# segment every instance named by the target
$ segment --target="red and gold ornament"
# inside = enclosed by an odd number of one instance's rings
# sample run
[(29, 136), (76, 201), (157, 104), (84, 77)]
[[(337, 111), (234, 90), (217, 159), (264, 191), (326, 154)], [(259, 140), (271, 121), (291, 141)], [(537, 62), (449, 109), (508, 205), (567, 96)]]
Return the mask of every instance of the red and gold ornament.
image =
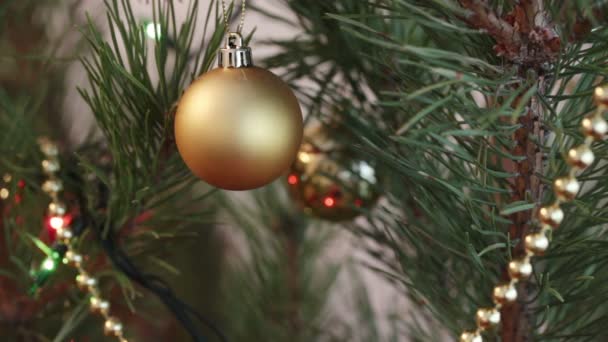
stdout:
[(290, 172), (287, 177), (287, 183), (292, 197), (298, 204), (302, 206), (304, 211), (320, 218), (335, 221), (349, 220), (363, 213), (363, 209), (369, 209), (374, 205), (378, 197), (376, 189), (377, 181), (377, 173), (374, 167), (367, 161), (357, 158), (354, 152), (329, 137), (329, 129), (316, 126), (307, 130), (295, 162), (291, 166)]

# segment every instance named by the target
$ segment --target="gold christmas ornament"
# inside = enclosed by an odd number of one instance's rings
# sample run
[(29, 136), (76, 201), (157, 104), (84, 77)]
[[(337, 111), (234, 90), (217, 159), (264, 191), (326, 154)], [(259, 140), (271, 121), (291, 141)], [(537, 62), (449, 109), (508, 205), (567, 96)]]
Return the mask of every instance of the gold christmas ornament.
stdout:
[(283, 174), (294, 160), (301, 142), (303, 126), (300, 106), (289, 86), (271, 72), (264, 69), (253, 66), (251, 59), (251, 50), (242, 44), (242, 36), (237, 33), (229, 33), (226, 47), (219, 51), (219, 67), (203, 75), (192, 83), (180, 99), (175, 118), (175, 137), (178, 150), (186, 164), (194, 174), (210, 184), (223, 189), (232, 190), (248, 190), (263, 186), (271, 182)]
[(534, 233), (526, 235), (524, 240), (525, 244), (525, 248), (528, 253), (535, 255), (543, 255), (547, 249), (549, 245), (549, 240), (543, 232)]
[(563, 220), (564, 214), (559, 205), (555, 204), (554, 205), (543, 207), (539, 210), (539, 220), (544, 224), (549, 225), (553, 227), (558, 227)]
[(337, 142), (328, 136), (330, 131), (320, 126), (314, 126), (307, 130), (301, 147), (287, 177), (287, 182), (292, 198), (303, 207), (305, 212), (324, 219), (335, 221), (349, 220), (359, 215), (363, 208), (370, 209), (375, 203), (379, 195), (375, 190), (378, 180), (377, 172), (371, 164), (355, 157), (353, 152), (344, 146), (340, 146)]
[(558, 199), (564, 201), (568, 201), (574, 199), (580, 189), (580, 184), (574, 176), (567, 176), (556, 179), (554, 183), (554, 191)]
[(459, 342), (483, 342), (483, 340), (481, 336), (478, 332), (474, 331), (465, 331), (460, 335)]
[(484, 330), (497, 326), (500, 322), (501, 318), (499, 310), (495, 308), (481, 308), (477, 310), (476, 315), (477, 325), (479, 329)]
[(605, 136), (608, 131), (608, 122), (599, 115), (592, 115), (583, 119), (581, 125), (583, 133), (587, 136), (595, 139), (596, 140), (601, 140)]
[(503, 305), (515, 302), (517, 299), (517, 291), (514, 285), (510, 283), (502, 284), (496, 286), (493, 291), (493, 300), (495, 304), (499, 305)]
[(592, 151), (589, 146), (584, 144), (577, 147), (570, 149), (568, 153), (567, 160), (568, 164), (573, 167), (583, 170), (591, 165), (595, 159), (594, 153)]

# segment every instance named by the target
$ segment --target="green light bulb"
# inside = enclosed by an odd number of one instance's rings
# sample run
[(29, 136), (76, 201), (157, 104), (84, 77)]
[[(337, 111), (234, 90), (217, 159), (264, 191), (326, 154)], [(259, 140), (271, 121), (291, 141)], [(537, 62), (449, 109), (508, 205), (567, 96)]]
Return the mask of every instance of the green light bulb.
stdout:
[(50, 257), (47, 257), (42, 263), (41, 268), (47, 271), (53, 271), (56, 267), (55, 261)]

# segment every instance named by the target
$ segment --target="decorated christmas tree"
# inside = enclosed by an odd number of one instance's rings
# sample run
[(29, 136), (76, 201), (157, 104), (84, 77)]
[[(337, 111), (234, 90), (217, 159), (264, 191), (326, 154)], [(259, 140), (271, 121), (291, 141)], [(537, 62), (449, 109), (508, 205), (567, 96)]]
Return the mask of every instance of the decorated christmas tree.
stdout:
[(606, 2), (593, 0), (389, 0), (107, 1), (0, 0), (2, 60), (0, 71), (0, 177), (0, 336), (2, 341), (505, 341), (606, 341), (604, 321), (608, 317), (606, 225), (608, 218), (606, 111), (608, 107)]

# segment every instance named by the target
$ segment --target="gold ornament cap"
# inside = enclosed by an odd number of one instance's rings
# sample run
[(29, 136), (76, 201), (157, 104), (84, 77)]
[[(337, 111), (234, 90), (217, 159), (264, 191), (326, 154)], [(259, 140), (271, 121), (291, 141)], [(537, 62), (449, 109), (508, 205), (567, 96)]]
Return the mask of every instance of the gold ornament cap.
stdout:
[(237, 32), (230, 32), (227, 36), (226, 46), (220, 49), (218, 56), (218, 66), (221, 68), (241, 68), (253, 66), (252, 54), (250, 48), (243, 45), (243, 40), (241, 34)]

